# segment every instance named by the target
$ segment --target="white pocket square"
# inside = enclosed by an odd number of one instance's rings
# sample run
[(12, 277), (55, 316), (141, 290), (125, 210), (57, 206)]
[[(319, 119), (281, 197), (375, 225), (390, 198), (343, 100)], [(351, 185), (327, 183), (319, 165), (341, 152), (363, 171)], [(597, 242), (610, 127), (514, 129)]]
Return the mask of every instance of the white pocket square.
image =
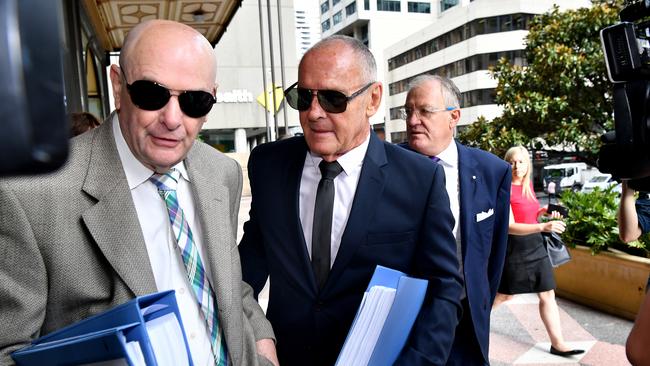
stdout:
[(477, 214), (476, 215), (476, 222), (480, 222), (488, 218), (494, 214), (494, 211), (491, 207), (489, 210), (485, 212), (481, 212)]

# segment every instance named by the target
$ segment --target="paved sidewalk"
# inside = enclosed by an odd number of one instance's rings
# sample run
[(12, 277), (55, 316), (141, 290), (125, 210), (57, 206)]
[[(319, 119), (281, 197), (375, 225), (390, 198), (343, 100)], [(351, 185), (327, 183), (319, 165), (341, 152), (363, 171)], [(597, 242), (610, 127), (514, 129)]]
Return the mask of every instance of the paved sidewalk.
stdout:
[[(625, 356), (624, 345), (633, 323), (628, 320), (609, 315), (560, 298), (558, 300), (564, 337), (572, 347), (587, 350), (584, 354), (567, 358), (552, 355), (548, 352), (550, 345), (545, 329), (539, 316), (537, 296), (533, 294), (518, 295), (512, 300), (503, 304), (492, 313), (490, 350), (491, 366), (520, 365), (582, 365), (609, 366), (630, 365)], [(238, 242), (241, 237), (243, 223), (247, 220), (250, 207), (250, 197), (244, 196), (240, 204)], [(260, 295), (260, 302), (265, 309), (269, 295), (265, 289)]]
[(503, 304), (492, 313), (490, 350), (490, 358), (492, 366), (513, 365), (597, 365), (608, 366), (629, 365), (625, 356), (624, 345), (633, 323), (628, 320), (609, 315), (558, 297), (562, 327), (564, 336), (570, 346), (585, 350), (584, 354), (565, 358), (552, 355), (548, 352), (551, 343), (539, 315), (537, 296), (533, 294), (517, 295), (513, 300)]

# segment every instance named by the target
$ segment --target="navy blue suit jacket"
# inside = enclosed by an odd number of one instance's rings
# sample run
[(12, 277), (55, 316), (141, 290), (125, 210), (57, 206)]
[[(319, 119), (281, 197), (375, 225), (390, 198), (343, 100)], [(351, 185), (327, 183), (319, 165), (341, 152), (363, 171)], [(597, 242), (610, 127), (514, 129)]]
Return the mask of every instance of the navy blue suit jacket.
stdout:
[(493, 154), (457, 143), (459, 161), (460, 215), (459, 219), (465, 284), (474, 330), (481, 349), (475, 352), (481, 352), (485, 362), (489, 364), (488, 351), (491, 307), (495, 297), (501, 277), (505, 258), (508, 234), (510, 192), (512, 175), (510, 165)]
[(460, 313), (461, 285), (452, 231), (453, 219), (444, 185), (444, 170), (420, 155), (381, 141), (371, 132), (370, 144), (364, 160), (356, 193), (338, 253), (324, 288), (319, 291), (312, 270), (299, 217), (299, 186), (308, 146), (302, 136), (258, 146), (251, 154), (248, 167), (252, 194), (250, 219), (244, 226), (244, 235), (239, 246), (244, 280), (252, 286), (257, 295), (270, 275), (270, 292), (267, 314), (276, 334), (278, 356), (282, 365), (334, 365), (373, 271), (378, 264), (429, 280), (428, 290), (423, 307), (397, 364), (410, 365), (443, 365), (447, 359)]
[[(455, 347), (450, 356), (449, 363), (458, 365), (473, 364), (482, 358), (485, 364), (489, 364), (489, 336), (491, 307), (496, 295), (504, 264), (508, 235), (510, 192), (512, 175), (510, 165), (493, 154), (479, 149), (468, 147), (456, 142), (458, 153), (459, 199), (460, 208), (459, 223), (463, 261), (463, 273), (473, 328), (479, 347), (475, 349), (468, 346), (460, 348)], [(412, 150), (405, 142), (399, 146)], [(455, 342), (468, 342), (465, 340), (456, 338)], [(463, 318), (470, 315), (463, 313)]]

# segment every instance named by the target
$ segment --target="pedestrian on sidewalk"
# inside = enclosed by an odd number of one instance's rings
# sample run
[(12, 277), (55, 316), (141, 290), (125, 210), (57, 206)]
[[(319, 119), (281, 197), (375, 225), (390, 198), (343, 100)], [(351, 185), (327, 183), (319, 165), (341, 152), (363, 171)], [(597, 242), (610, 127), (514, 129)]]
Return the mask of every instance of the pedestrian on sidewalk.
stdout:
[(546, 208), (541, 208), (532, 188), (529, 152), (523, 146), (516, 146), (509, 149), (505, 155), (505, 160), (512, 165), (512, 180), (510, 202), (509, 238), (504, 268), (499, 290), (493, 305), (493, 310), (503, 302), (511, 299), (515, 294), (528, 293), (537, 293), (539, 300), (539, 311), (540, 315), (551, 341), (550, 353), (556, 355), (564, 357), (583, 353), (584, 350), (572, 349), (566, 344), (562, 334), (559, 311), (554, 290), (556, 286), (551, 265), (544, 247), (541, 232), (551, 232), (562, 233), (565, 229), (565, 223), (560, 220), (561, 216), (556, 212), (552, 213), (550, 221), (539, 223), (539, 217), (546, 214)]
[(446, 179), (446, 188), (455, 220), (454, 233), (456, 240), (460, 274), (464, 280), (464, 288), (461, 297), (463, 315), (456, 329), (451, 352), (446, 365), (489, 365), (489, 344), (490, 310), (485, 305), (494, 302), (502, 272), (508, 236), (511, 173), (510, 166), (498, 157), (488, 152), (465, 146), (454, 140), (453, 135), (461, 115), (459, 90), (450, 79), (436, 75), (420, 75), (411, 82), (402, 113), (407, 125), (408, 144), (401, 145), (424, 155), (444, 168)]
[(330, 366), (335, 363), (376, 266), (381, 265), (429, 280), (427, 295), (410, 335), (395, 365), (444, 365), (449, 355), (456, 327), (462, 311), (460, 301), (462, 287), (453, 232), (454, 221), (445, 187), (444, 169), (427, 158), (380, 140), (370, 126), (369, 120), (379, 109), (383, 91), (382, 83), (376, 81), (377, 69), (374, 56), (363, 43), (351, 37), (337, 35), (321, 40), (303, 56), (298, 69), (298, 81), (284, 92), (290, 107), (297, 110), (304, 135), (257, 146), (250, 155), (248, 167), (252, 195), (249, 221), (244, 225), (244, 234), (239, 246), (244, 280), (259, 294), (269, 277), (270, 285), (267, 316), (276, 334), (280, 364), (284, 366)]

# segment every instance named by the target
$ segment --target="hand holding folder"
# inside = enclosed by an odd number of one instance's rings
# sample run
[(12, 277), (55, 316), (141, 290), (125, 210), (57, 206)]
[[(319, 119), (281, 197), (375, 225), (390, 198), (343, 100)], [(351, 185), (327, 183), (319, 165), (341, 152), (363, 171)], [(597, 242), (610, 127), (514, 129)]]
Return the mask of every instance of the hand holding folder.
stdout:
[(407, 277), (404, 273), (378, 265), (369, 284), (335, 366), (359, 366), (364, 365), (373, 366), (392, 365), (398, 357), (408, 338), (412, 327), (423, 303), (428, 282), (424, 280)]
[(139, 297), (114, 308), (51, 333), (33, 341), (31, 345), (13, 353), (12, 357), (18, 366), (69, 365), (100, 363), (107, 361), (118, 361), (110, 364), (135, 366), (142, 365), (174, 366), (193, 365), (173, 289), (172, 290)]

